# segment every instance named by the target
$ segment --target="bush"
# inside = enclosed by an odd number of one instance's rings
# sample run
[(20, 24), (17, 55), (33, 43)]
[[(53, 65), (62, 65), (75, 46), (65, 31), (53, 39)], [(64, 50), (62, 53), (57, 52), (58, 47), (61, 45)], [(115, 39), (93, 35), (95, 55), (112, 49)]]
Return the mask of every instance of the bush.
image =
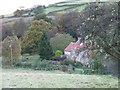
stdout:
[(32, 66), (33, 65), (29, 62), (20, 62), (14, 65), (17, 67), (21, 67), (26, 68), (31, 68)]
[(68, 66), (67, 65), (63, 65), (62, 67), (62, 71), (65, 72), (69, 71), (68, 70)]
[(39, 59), (35, 61), (33, 67), (33, 69), (40, 70), (48, 70), (46, 71), (51, 70), (58, 70), (62, 67), (61, 66), (60, 64), (52, 64), (51, 61), (47, 60), (43, 59), (45, 60)]
[(48, 61), (44, 60), (43, 61), (40, 57), (40, 59), (35, 60), (33, 65), (34, 67), (32, 68), (36, 69), (40, 69), (44, 68), (48, 65)]
[(63, 65), (67, 65), (71, 64), (74, 65), (74, 61), (66, 59), (62, 62), (60, 63)]
[(55, 55), (55, 56), (59, 56), (63, 54), (61, 50), (56, 50)]
[(82, 68), (84, 66), (79, 62), (77, 62), (74, 66), (77, 68)]
[(23, 54), (22, 57), (22, 61), (28, 61), (30, 58), (30, 54)]
[(63, 65), (70, 65), (70, 64), (75, 67), (78, 68), (82, 68), (84, 66), (79, 62), (78, 62), (75, 64), (73, 60), (69, 60), (67, 59), (62, 62), (60, 63)]

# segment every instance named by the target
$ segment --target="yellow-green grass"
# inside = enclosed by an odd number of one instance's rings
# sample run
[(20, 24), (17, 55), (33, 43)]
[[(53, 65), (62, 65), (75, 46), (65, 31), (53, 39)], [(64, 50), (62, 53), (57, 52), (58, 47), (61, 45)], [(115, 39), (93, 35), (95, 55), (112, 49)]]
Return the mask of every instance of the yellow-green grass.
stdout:
[(95, 2), (97, 0), (78, 0), (76, 1), (71, 1), (63, 3), (58, 3), (57, 6), (68, 5), (76, 4), (80, 4), (92, 2)]
[(84, 9), (85, 9), (86, 5), (81, 6), (77, 7), (76, 7), (72, 9), (71, 10), (71, 11), (75, 11), (80, 12)]
[(50, 7), (45, 9), (45, 13), (48, 14), (48, 13), (57, 11), (67, 9), (65, 8), (69, 8), (69, 6), (65, 6), (63, 7)]
[[(93, 0), (91, 1), (91, 0), (79, 0), (79, 1), (69, 1), (64, 3), (58, 3), (58, 4), (56, 4), (57, 6), (48, 7), (45, 9), (45, 12), (47, 14), (51, 12), (52, 13), (52, 12), (61, 12), (61, 10), (64, 11), (64, 9), (66, 9), (66, 11), (73, 11), (76, 10), (76, 11), (82, 11), (85, 8), (86, 5), (82, 5), (82, 6), (74, 6), (79, 4), (79, 5), (84, 3), (88, 3), (88, 2), (94, 2), (95, 0)], [(57, 6), (60, 6), (60, 7), (57, 7)], [(69, 9), (70, 8), (70, 9)], [(68, 9), (68, 10), (67, 10)]]
[(36, 69), (36, 71), (29, 69), (3, 69), (2, 72), (2, 88), (118, 88), (118, 81), (117, 77), (114, 77), (110, 75), (87, 75), (73, 74), (69, 74), (59, 71), (51, 71), (53, 72), (47, 71), (37, 71)]

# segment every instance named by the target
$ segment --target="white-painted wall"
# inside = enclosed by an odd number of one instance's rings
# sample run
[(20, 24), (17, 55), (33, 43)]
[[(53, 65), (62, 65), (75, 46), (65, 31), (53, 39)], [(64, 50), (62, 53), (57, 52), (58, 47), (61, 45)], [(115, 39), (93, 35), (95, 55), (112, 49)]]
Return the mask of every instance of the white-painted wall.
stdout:
[(67, 57), (68, 59), (70, 56), (71, 52), (65, 51), (64, 52), (64, 53)]

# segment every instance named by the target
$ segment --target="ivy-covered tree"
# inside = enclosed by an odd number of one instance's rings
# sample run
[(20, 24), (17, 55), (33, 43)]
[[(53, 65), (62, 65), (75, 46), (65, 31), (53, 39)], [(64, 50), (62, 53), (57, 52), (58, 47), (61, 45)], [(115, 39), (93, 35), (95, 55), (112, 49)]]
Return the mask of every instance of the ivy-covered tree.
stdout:
[(53, 55), (53, 51), (51, 45), (50, 47), (50, 43), (45, 33), (42, 35), (43, 36), (39, 38), (38, 45), (38, 53), (40, 56), (40, 58), (45, 59), (50, 59)]
[(2, 61), (4, 66), (4, 64), (7, 65), (12, 65), (18, 62), (21, 55), (21, 49), (20, 40), (16, 37), (18, 36), (8, 36), (3, 40), (2, 45), (2, 51), (3, 61)]

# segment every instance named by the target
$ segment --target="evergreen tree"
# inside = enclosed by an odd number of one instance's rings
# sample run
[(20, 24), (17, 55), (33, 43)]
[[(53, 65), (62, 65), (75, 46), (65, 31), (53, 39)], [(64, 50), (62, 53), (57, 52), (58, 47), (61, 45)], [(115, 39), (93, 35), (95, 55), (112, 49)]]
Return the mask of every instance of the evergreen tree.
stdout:
[(40, 58), (45, 59), (50, 59), (52, 57), (53, 53), (52, 46), (51, 48), (50, 43), (45, 33), (43, 33), (42, 37), (39, 38), (38, 45), (38, 53), (40, 56)]

